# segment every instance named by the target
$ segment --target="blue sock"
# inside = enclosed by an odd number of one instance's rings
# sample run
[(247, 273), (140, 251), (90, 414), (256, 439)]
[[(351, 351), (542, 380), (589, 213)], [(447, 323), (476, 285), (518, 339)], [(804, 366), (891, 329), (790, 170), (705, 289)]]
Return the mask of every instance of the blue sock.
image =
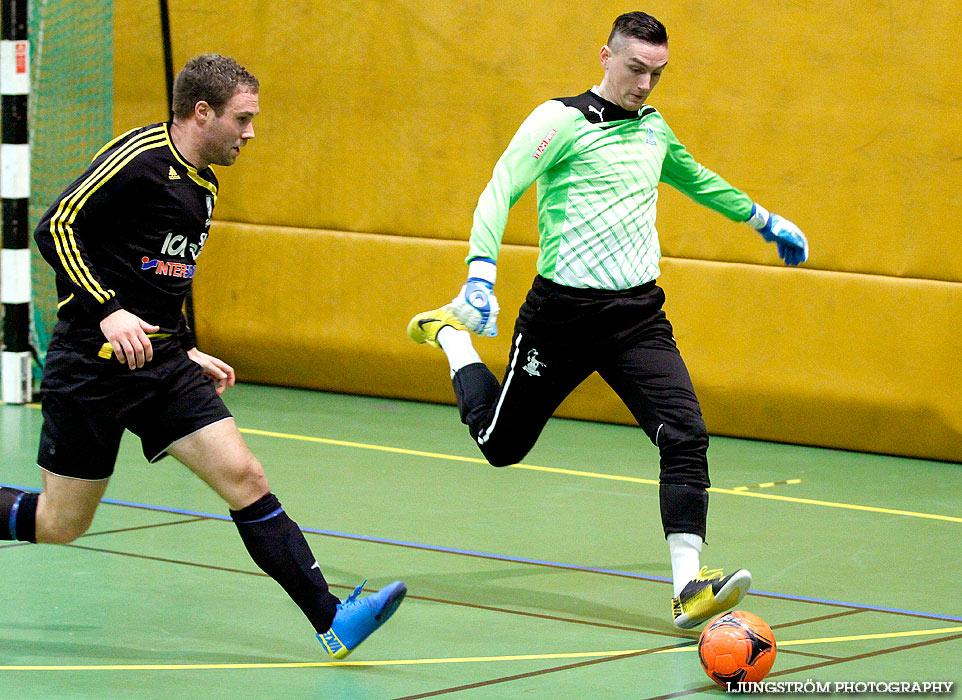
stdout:
[(0, 540), (14, 540), (30, 542), (35, 542), (35, 530), (36, 512), (40, 494), (35, 492), (25, 492), (17, 489), (2, 487), (0, 491)]

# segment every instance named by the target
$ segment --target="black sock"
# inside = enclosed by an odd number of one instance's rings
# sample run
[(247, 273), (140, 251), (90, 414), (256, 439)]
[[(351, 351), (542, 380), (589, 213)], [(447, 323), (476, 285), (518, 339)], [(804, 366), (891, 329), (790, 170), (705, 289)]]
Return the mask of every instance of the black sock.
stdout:
[(709, 496), (706, 488), (680, 484), (660, 483), (660, 509), (665, 535), (676, 533), (689, 533), (698, 535), (704, 540), (706, 536), (706, 528)]
[(35, 492), (25, 492), (17, 489), (2, 487), (0, 491), (0, 540), (14, 540), (30, 542), (35, 542), (35, 523), (37, 506), (40, 494)]
[(472, 363), (458, 370), (451, 379), (458, 405), (462, 422), (469, 427), (472, 437), (476, 437), (490, 422), (491, 415), (500, 392), (500, 385), (497, 379), (484, 363)]
[(230, 514), (253, 561), (266, 573), (278, 582), (301, 609), (318, 632), (323, 633), (329, 629), (339, 601), (329, 590), (318, 564), (297, 524), (286, 514), (278, 500), (271, 492), (252, 504), (238, 511), (231, 510)]

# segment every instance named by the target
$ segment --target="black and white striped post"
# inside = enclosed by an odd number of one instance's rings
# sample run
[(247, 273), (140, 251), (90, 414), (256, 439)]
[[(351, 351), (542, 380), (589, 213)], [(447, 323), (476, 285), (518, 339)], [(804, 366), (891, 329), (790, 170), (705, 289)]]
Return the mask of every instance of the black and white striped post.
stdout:
[(0, 253), (0, 302), (3, 308), (2, 361), (0, 368), (3, 402), (17, 404), (28, 403), (32, 398), (32, 372), (29, 330), (30, 326), (31, 274), (29, 239), (30, 154), (28, 137), (27, 110), (30, 85), (30, 47), (27, 37), (27, 0), (2, 0), (2, 39), (0, 43), (0, 95), (2, 99), (2, 144), (0, 148), (0, 194), (2, 198), (2, 249)]

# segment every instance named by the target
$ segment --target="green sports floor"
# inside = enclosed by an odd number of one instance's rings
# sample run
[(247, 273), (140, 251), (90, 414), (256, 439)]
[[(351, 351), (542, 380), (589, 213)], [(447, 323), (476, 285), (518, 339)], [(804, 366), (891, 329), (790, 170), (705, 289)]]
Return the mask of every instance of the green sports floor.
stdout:
[[(328, 663), (311, 629), (281, 589), (251, 563), (219, 498), (173, 459), (149, 466), (128, 434), (105, 500), (88, 535), (65, 547), (0, 543), (0, 698), (130, 700), (283, 698), (352, 699), (660, 698), (723, 695), (701, 670), (694, 647), (698, 631), (681, 632), (670, 624), (670, 569), (659, 519), (656, 451), (637, 428), (554, 419), (524, 464), (499, 470), (484, 464), (452, 407), (240, 384), (225, 396), (255, 454), (264, 462), (274, 491), (304, 531), (334, 591), (343, 597), (365, 578), (370, 591), (400, 577), (410, 593), (394, 618), (344, 662)], [(858, 682), (929, 682), (962, 681), (962, 465), (713, 437), (710, 452), (713, 484), (705, 565), (752, 570), (753, 590), (739, 606), (762, 617), (773, 627), (779, 649), (769, 681)], [(0, 413), (0, 484), (39, 488), (35, 458), (42, 416), (36, 407), (1, 406)]]

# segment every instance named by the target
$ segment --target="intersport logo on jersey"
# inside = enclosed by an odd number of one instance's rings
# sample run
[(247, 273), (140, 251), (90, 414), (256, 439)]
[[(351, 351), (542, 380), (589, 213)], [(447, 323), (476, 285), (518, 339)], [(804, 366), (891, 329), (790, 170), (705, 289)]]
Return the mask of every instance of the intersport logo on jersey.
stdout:
[(154, 274), (172, 277), (177, 277), (190, 279), (195, 275), (196, 266), (191, 264), (152, 259), (145, 256), (141, 258), (141, 270), (155, 270)]
[(534, 159), (539, 159), (546, 149), (548, 145), (555, 135), (556, 135), (557, 131), (556, 129), (550, 129), (543, 139), (533, 155)]

